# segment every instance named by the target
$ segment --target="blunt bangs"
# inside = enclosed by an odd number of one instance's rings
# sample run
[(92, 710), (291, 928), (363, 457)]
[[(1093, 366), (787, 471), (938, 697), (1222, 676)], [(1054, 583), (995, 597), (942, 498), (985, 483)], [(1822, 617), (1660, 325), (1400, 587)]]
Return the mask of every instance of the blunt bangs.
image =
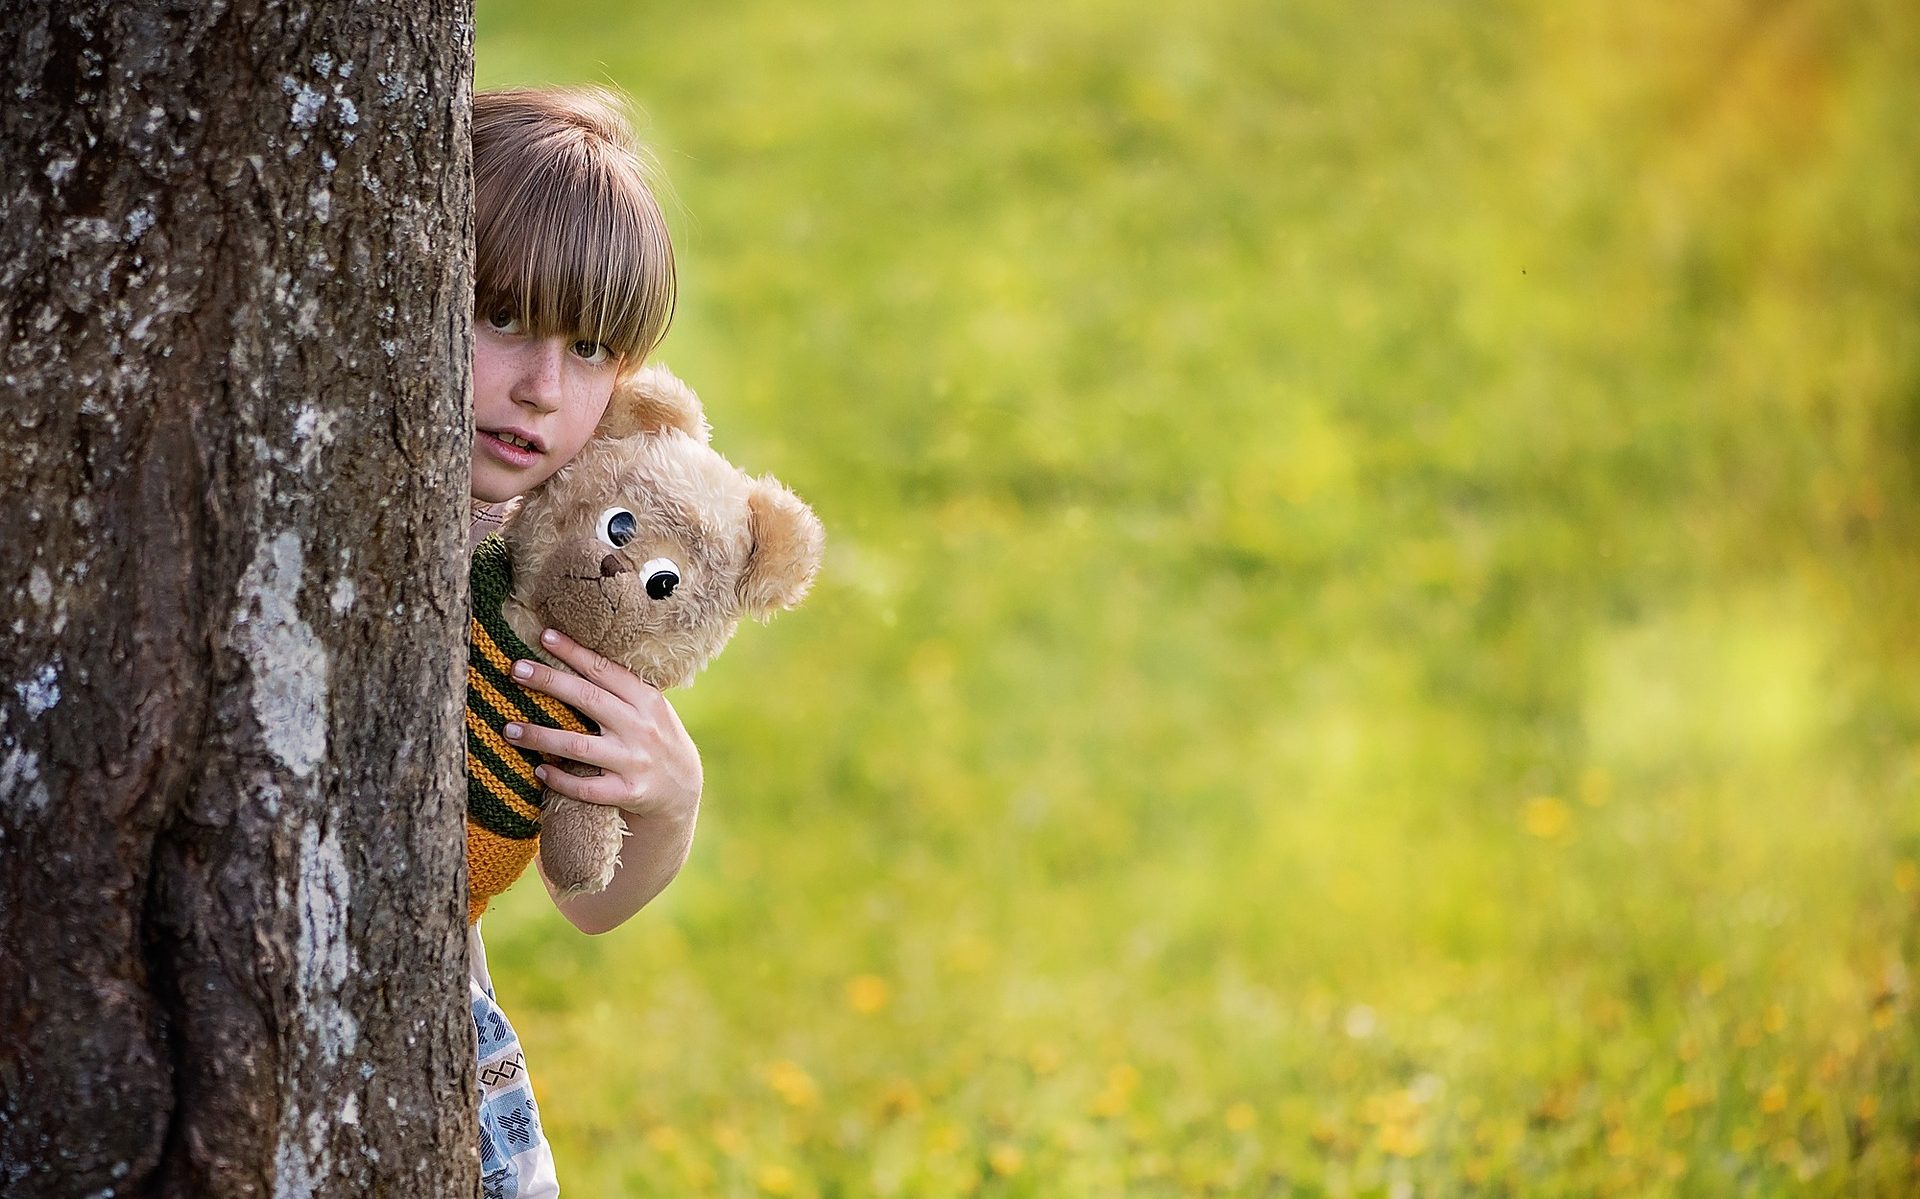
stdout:
[(593, 339), (636, 368), (657, 345), (670, 324), (675, 302), (675, 267), (670, 236), (617, 101), (607, 93), (510, 91), (477, 95), (474, 119), (475, 213), (475, 302), (477, 314), (509, 309), (534, 336), (557, 335)]

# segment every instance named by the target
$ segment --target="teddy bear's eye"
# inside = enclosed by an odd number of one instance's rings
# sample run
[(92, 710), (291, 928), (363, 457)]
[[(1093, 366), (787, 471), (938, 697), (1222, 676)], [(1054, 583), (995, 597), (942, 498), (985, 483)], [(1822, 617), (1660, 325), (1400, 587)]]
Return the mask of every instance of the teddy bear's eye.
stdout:
[(597, 534), (602, 541), (615, 548), (622, 548), (632, 540), (637, 530), (637, 520), (630, 511), (620, 508), (609, 508), (602, 513), (597, 523)]
[(640, 572), (645, 580), (646, 591), (650, 598), (657, 600), (668, 598), (680, 581), (679, 567), (667, 558), (652, 558), (643, 565)]

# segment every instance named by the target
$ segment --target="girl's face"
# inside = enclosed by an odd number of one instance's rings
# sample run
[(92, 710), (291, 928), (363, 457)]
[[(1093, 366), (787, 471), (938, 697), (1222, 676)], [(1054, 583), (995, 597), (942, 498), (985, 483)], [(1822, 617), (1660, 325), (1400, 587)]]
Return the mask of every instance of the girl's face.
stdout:
[(561, 336), (534, 337), (524, 331), (511, 310), (478, 315), (474, 322), (473, 407), (475, 427), (471, 482), (472, 498), (495, 503), (526, 493), (553, 474), (584, 447), (608, 406), (620, 363), (605, 347), (584, 339)]

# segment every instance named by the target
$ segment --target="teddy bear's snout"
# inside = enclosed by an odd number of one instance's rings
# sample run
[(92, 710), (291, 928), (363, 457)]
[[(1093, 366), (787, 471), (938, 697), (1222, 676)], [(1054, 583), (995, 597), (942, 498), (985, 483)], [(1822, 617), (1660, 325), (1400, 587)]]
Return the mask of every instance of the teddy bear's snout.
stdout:
[(633, 566), (621, 556), (616, 554), (608, 554), (601, 561), (599, 570), (601, 579), (609, 579), (625, 573), (629, 573), (633, 570)]

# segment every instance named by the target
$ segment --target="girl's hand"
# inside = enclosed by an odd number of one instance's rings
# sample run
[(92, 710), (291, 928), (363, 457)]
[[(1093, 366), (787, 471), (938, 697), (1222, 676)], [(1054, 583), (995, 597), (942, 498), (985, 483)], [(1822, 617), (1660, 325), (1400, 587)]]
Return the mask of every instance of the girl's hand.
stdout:
[(584, 802), (617, 807), (642, 820), (690, 820), (697, 810), (702, 787), (702, 771), (697, 749), (663, 693), (625, 668), (550, 628), (542, 634), (542, 648), (578, 672), (572, 675), (537, 662), (515, 661), (514, 676), (525, 686), (573, 706), (601, 727), (597, 736), (552, 729), (536, 724), (508, 724), (505, 735), (516, 745), (599, 768), (598, 774), (580, 776), (547, 764), (536, 770), (544, 785), (558, 793)]

